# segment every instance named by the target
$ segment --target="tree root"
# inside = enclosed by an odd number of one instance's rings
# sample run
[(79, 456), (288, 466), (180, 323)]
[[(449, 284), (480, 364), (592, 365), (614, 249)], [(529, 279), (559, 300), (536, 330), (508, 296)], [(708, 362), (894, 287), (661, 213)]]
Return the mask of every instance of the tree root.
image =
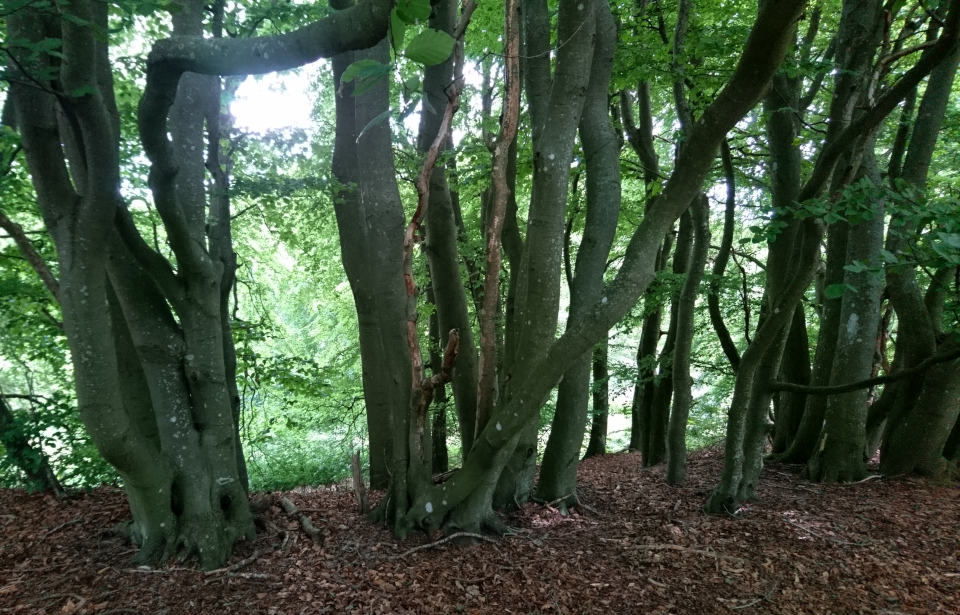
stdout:
[(322, 530), (314, 526), (310, 518), (306, 515), (299, 512), (297, 508), (290, 500), (285, 497), (280, 497), (277, 502), (280, 507), (291, 517), (296, 519), (299, 523), (302, 530), (317, 545), (323, 544), (324, 540)]
[(412, 548), (403, 553), (389, 558), (392, 560), (402, 559), (416, 552), (436, 547), (460, 538), (469, 538), (484, 541), (496, 545), (498, 541), (485, 535), (471, 532), (458, 532), (432, 542)]

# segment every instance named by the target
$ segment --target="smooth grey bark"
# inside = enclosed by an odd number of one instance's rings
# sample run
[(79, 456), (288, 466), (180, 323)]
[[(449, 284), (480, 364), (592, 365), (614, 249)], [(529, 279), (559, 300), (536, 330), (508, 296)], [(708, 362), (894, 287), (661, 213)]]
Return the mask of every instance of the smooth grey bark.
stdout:
[[(191, 551), (190, 537), (179, 535), (178, 520), (171, 506), (172, 471), (156, 440), (156, 424), (151, 431), (142, 417), (143, 408), (125, 405), (107, 295), (105, 263), (116, 210), (119, 181), (116, 123), (110, 116), (110, 106), (101, 99), (96, 64), (104, 59), (88, 28), (62, 21), (63, 54), (72, 60), (59, 68), (59, 82), (70, 92), (86, 92), (68, 102), (76, 115), (69, 138), (62, 135), (57, 121), (53, 97), (38, 89), (16, 85), (10, 88), (29, 168), (45, 223), (58, 249), (60, 265), (60, 294), (65, 330), (71, 348), (80, 415), (98, 450), (122, 476), (134, 519), (133, 532), (141, 546), (136, 560), (153, 564), (179, 548), (180, 537), (187, 553)], [(8, 33), (37, 41), (48, 34), (43, 14), (28, 8), (7, 17)], [(106, 7), (79, 1), (67, 9), (78, 19), (106, 25)], [(21, 66), (33, 75), (41, 75), (47, 60), (41, 56), (22, 60)], [(201, 556), (201, 564), (209, 566), (220, 561), (221, 552)], [(70, 162), (74, 185), (64, 155), (70, 150), (84, 153)], [(65, 152), (61, 143), (72, 144)]]
[[(751, 424), (755, 437), (763, 420), (763, 415), (746, 416), (756, 376), (764, 355), (772, 346), (813, 276), (817, 252), (822, 233), (817, 222), (807, 217), (803, 226), (803, 236), (797, 256), (794, 275), (743, 357), (735, 387), (728, 428), (724, 469), (720, 483), (714, 490), (705, 507), (708, 512), (729, 512), (737, 510), (741, 502), (752, 496), (760, 469), (760, 464), (745, 465), (748, 455), (759, 455), (762, 438), (747, 442), (750, 432), (744, 428)], [(893, 85), (855, 119), (845, 126), (844, 118), (850, 117), (854, 108), (849, 100), (858, 88), (849, 81), (857, 72), (839, 73), (830, 115), (837, 120), (828, 127), (827, 139), (810, 176), (800, 191), (797, 201), (803, 203), (819, 194), (833, 175), (839, 161), (857, 141), (862, 141), (908, 94), (911, 89), (932, 70), (953, 48), (960, 34), (960, 2), (952, 2), (943, 34), (924, 56)], [(843, 168), (840, 177), (850, 177), (849, 169)], [(877, 23), (868, 21), (854, 22), (854, 26)], [(751, 404), (751, 409), (758, 410), (760, 404)], [(859, 58), (863, 48), (851, 57)]]
[(676, 337), (677, 341), (673, 354), (673, 384), (674, 398), (670, 416), (666, 444), (666, 482), (671, 485), (681, 485), (685, 483), (686, 463), (686, 427), (693, 401), (692, 389), (693, 381), (690, 371), (690, 366), (694, 328), (695, 307), (706, 264), (710, 242), (709, 215), (709, 202), (705, 194), (700, 196), (690, 207), (693, 229), (693, 249), (689, 259), (684, 282), (678, 302)]
[[(636, 367), (637, 371), (631, 410), (631, 433), (629, 446), (630, 450), (642, 450), (645, 446), (648, 430), (649, 408), (653, 402), (656, 353), (659, 343), (663, 313), (663, 305), (658, 296), (648, 290), (643, 300), (645, 316), (641, 328), (641, 335), (636, 355)], [(637, 89), (639, 121), (634, 120), (631, 97), (628, 91), (620, 91), (620, 112), (628, 142), (641, 162), (647, 199), (646, 208), (650, 207), (655, 199), (654, 194), (661, 181), (661, 175), (658, 156), (653, 145), (653, 122), (649, 83), (641, 82)], [(671, 238), (667, 236), (656, 259), (656, 272), (665, 270), (672, 244)]]
[[(779, 234), (768, 246), (767, 282), (766, 289), (768, 297), (764, 307), (769, 308), (771, 302), (775, 302), (788, 273), (799, 224), (789, 213), (794, 207), (801, 188), (801, 154), (797, 139), (804, 110), (800, 108), (801, 77), (780, 73), (774, 77), (771, 88), (764, 100), (764, 109), (768, 116), (766, 127), (770, 153), (768, 169), (771, 203), (774, 214), (774, 223), (786, 225)], [(803, 412), (804, 398), (801, 394), (785, 394), (775, 400), (774, 453), (784, 451), (792, 439)], [(806, 324), (802, 308), (797, 307), (789, 327), (781, 335), (786, 336), (775, 347), (795, 341), (790, 353), (775, 352), (768, 362), (779, 364), (785, 360), (791, 378), (797, 371), (802, 375), (804, 364), (809, 372), (809, 356), (801, 344), (806, 338)], [(811, 22), (811, 26), (795, 54), (804, 55), (815, 24)]]
[[(333, 164), (334, 173), (342, 187), (334, 203), (345, 269), (353, 291), (360, 326), (361, 350), (368, 428), (370, 436), (371, 486), (381, 489), (391, 483), (398, 494), (406, 494), (405, 472), (397, 472), (397, 467), (406, 468), (409, 395), (411, 372), (405, 337), (405, 295), (402, 271), (402, 250), (404, 215), (396, 183), (389, 126), (385, 123), (370, 127), (358, 141), (359, 132), (388, 107), (388, 85), (385, 80), (358, 97), (353, 97), (353, 83), (340, 83), (340, 76), (349, 64), (365, 57), (383, 61), (387, 55), (386, 38), (371, 51), (342, 54), (334, 58), (334, 83), (337, 93), (337, 131)], [(394, 503), (404, 509), (406, 501)]]
[[(960, 362), (950, 361), (932, 367), (927, 373), (922, 387), (911, 412), (900, 420), (886, 435), (890, 443), (882, 452), (880, 471), (889, 476), (910, 473), (938, 477), (946, 475), (949, 468), (950, 452), (945, 450), (953, 428), (957, 423), (960, 416)], [(941, 346), (942, 351), (960, 349), (960, 336), (953, 334)]]
[[(825, 297), (821, 313), (818, 341), (811, 370), (810, 386), (829, 386), (838, 335), (841, 302), (839, 297)], [(794, 438), (785, 452), (771, 458), (776, 461), (786, 463), (807, 463), (814, 451), (821, 432), (825, 407), (823, 400), (807, 396), (802, 417)], [(827, 232), (826, 260), (824, 286), (842, 283), (844, 261), (846, 253), (846, 227), (840, 224), (830, 226)]]
[(606, 447), (608, 427), (609, 403), (608, 339), (604, 339), (594, 348), (592, 360), (592, 382), (591, 389), (593, 405), (591, 413), (592, 417), (589, 442), (584, 455), (584, 459), (606, 454)]
[[(803, 305), (799, 305), (795, 310), (781, 361), (780, 380), (803, 385), (809, 385), (811, 376), (810, 350)], [(773, 441), (771, 453), (775, 455), (785, 452), (798, 433), (806, 405), (806, 393), (779, 393), (779, 401), (775, 418)]]
[[(430, 269), (430, 276), (439, 321), (440, 339), (445, 340), (447, 332), (454, 328), (459, 331), (459, 352), (451, 386), (459, 420), (462, 456), (466, 458), (473, 443), (477, 406), (477, 379), (478, 359), (467, 302), (467, 296), (461, 277), (457, 237), (457, 226), (445, 165), (439, 161), (430, 177), (430, 195), (425, 224), (426, 232), (426, 253)], [(445, 62), (424, 68), (423, 88), (426, 101), (420, 116), (418, 149), (422, 155), (427, 151), (437, 135), (448, 100), (447, 89), (454, 80), (454, 59), (452, 55)], [(452, 34), (456, 23), (457, 3), (452, 0), (443, 0), (435, 4), (430, 19), (430, 27)]]
[[(842, 298), (836, 352), (830, 381), (832, 386), (867, 379), (872, 374), (884, 280), (872, 271), (857, 272), (846, 270), (843, 283), (857, 290), (845, 293)], [(867, 406), (868, 389), (828, 397), (826, 405), (825, 420), (819, 443), (808, 464), (808, 473), (813, 480), (828, 482), (847, 482), (860, 480), (866, 476), (866, 467), (863, 453), (866, 439)], [(883, 265), (880, 254), (883, 244), (884, 220), (882, 202), (877, 202), (874, 217), (850, 225), (848, 230), (846, 263), (860, 262), (875, 270)], [(872, 151), (873, 139), (867, 142), (868, 151), (864, 155), (862, 175), (879, 184), (880, 177)]]
[[(932, 395), (926, 383), (933, 374), (929, 373), (911, 380), (892, 384), (891, 400), (886, 407), (886, 420), (881, 448), (881, 471), (899, 473), (916, 470), (931, 472), (934, 465), (930, 452), (916, 447), (925, 437), (930, 445), (937, 445), (936, 435), (914, 432), (938, 425), (930, 413), (950, 413), (949, 407), (932, 400), (927, 408), (919, 404), (919, 397)], [(916, 276), (916, 266), (911, 264), (889, 264), (886, 268), (886, 280), (890, 301), (898, 316), (897, 355), (903, 368), (913, 367), (937, 352), (940, 337), (938, 297), (941, 274), (934, 275), (930, 288), (924, 295)], [(926, 185), (928, 172), (942, 125), (947, 105), (960, 61), (960, 48), (956, 48), (932, 73), (918, 108), (900, 178), (907, 184), (922, 190)], [(907, 215), (894, 215), (887, 232), (885, 248), (908, 263), (914, 260), (911, 255), (910, 232), (912, 225)], [(944, 371), (941, 376), (949, 379), (949, 371)]]
[(737, 375), (727, 430), (723, 472), (719, 483), (710, 496), (704, 510), (713, 513), (735, 513), (739, 508), (741, 503), (755, 498), (756, 482), (762, 469), (761, 458), (766, 416), (769, 408), (770, 393), (762, 389), (764, 384), (776, 377), (779, 361), (770, 362), (770, 358), (783, 350), (777, 347), (786, 339), (782, 331), (790, 322), (794, 309), (812, 280), (815, 270), (815, 261), (822, 235), (822, 228), (816, 220), (808, 217), (799, 229), (795, 261), (786, 285), (779, 293), (759, 327), (752, 341), (742, 355)]
[[(615, 236), (620, 207), (619, 141), (610, 120), (608, 91), (612, 72), (616, 40), (616, 25), (607, 2), (594, 2), (593, 7), (596, 22), (592, 64), (579, 129), (586, 167), (586, 219), (570, 287), (570, 305), (568, 322), (581, 318), (601, 297), (607, 258)], [(537, 491), (537, 499), (556, 503), (563, 509), (576, 503), (576, 479), (588, 411), (592, 351), (588, 351), (575, 360), (559, 385), (556, 411), (544, 454)]]
[(522, 386), (516, 388), (508, 403), (498, 409), (475, 443), (473, 453), (461, 471), (444, 483), (427, 490), (411, 505), (408, 525), (430, 531), (443, 525), (469, 504), (471, 498), (480, 493), (476, 485), (484, 481), (502, 462), (502, 454), (515, 446), (522, 429), (535, 419), (544, 401), (569, 366), (569, 359), (580, 355), (594, 345), (610, 327), (628, 312), (653, 279), (655, 257), (668, 230), (697, 195), (726, 133), (756, 104), (783, 58), (790, 41), (790, 29), (802, 11), (803, 3), (786, 1), (767, 5), (761, 9), (733, 76), (689, 133), (687, 147), (680, 154), (672, 174), (660, 196), (633, 234), (617, 275), (604, 289), (601, 299), (580, 322), (574, 324), (536, 360)]
[[(515, 353), (503, 394), (507, 404), (512, 398), (512, 391), (524, 385), (539, 358), (553, 342), (556, 334), (559, 310), (563, 228), (567, 197), (569, 171), (573, 156), (575, 138), (589, 82), (596, 23), (593, 1), (561, 0), (558, 11), (556, 66), (551, 76), (549, 55), (545, 55), (536, 61), (528, 60), (526, 89), (533, 135), (533, 177), (525, 243), (519, 271), (515, 323), (518, 333)], [(533, 486), (537, 447), (536, 425), (529, 423), (525, 428), (513, 454), (501, 473), (494, 499), (496, 508), (519, 507), (528, 499)], [(546, 1), (531, 0), (522, 4), (528, 56), (549, 47), (550, 33)]]
[[(677, 288), (671, 294), (671, 305), (669, 322), (666, 335), (658, 357), (659, 369), (652, 383), (652, 395), (648, 398), (645, 393), (641, 409), (645, 431), (641, 445), (642, 463), (644, 467), (650, 467), (664, 462), (667, 454), (667, 434), (674, 389), (673, 369), (674, 361), (673, 357), (678, 337), (679, 309), (679, 298), (681, 289)], [(694, 233), (692, 214), (688, 210), (681, 215), (671, 270), (674, 276), (683, 276), (687, 271), (693, 247)]]
[[(647, 447), (647, 435), (650, 429), (649, 416), (655, 390), (656, 353), (661, 335), (661, 325), (663, 317), (663, 307), (661, 299), (648, 291), (644, 299), (644, 311), (648, 314), (644, 319), (641, 331), (641, 336), (636, 356), (637, 373), (631, 410), (631, 430), (630, 449), (641, 451)], [(658, 272), (664, 270), (667, 254), (672, 246), (672, 241), (667, 238), (656, 258)]]
[[(842, 69), (836, 74), (829, 112), (829, 121), (824, 148), (820, 152), (817, 168), (808, 182), (815, 180), (824, 183), (831, 179), (831, 190), (835, 192), (847, 184), (850, 178), (846, 167), (857, 168), (860, 159), (848, 153), (835, 174), (836, 163), (829, 165), (820, 164), (834, 151), (837, 159), (848, 150), (837, 151), (835, 145), (854, 120), (855, 106), (867, 88), (871, 75), (872, 59), (878, 45), (880, 3), (875, 0), (848, 0), (844, 3), (837, 38), (836, 64)], [(842, 303), (841, 299), (827, 297), (824, 302), (811, 379), (812, 386), (824, 386), (831, 383), (839, 331)], [(808, 398), (802, 419), (793, 442), (783, 454), (775, 457), (778, 462), (807, 463), (819, 439), (825, 409), (820, 400)], [(828, 287), (844, 283), (844, 267), (847, 263), (847, 225), (842, 220), (828, 229), (826, 277), (824, 286)], [(830, 166), (830, 172), (815, 172), (823, 166)]]

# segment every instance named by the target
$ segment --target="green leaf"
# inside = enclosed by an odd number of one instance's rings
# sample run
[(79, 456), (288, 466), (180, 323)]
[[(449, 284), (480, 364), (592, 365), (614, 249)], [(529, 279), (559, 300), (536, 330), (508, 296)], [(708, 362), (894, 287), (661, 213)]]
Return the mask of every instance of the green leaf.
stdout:
[(90, 85), (85, 85), (76, 89), (71, 92), (71, 97), (76, 98), (81, 98), (88, 95), (92, 95), (96, 93), (96, 89)]
[(440, 64), (449, 58), (455, 42), (452, 36), (444, 32), (432, 29), (426, 29), (411, 40), (404, 51), (404, 55), (411, 60), (427, 66)]
[(405, 37), (407, 24), (399, 15), (399, 8), (395, 8), (391, 11), (390, 34), (392, 47), (398, 51), (403, 48)]
[(387, 119), (393, 113), (393, 109), (388, 109), (388, 110), (380, 114), (371, 120), (360, 132), (357, 136), (357, 140), (359, 143), (360, 138), (370, 129), (381, 123)]
[(860, 261), (854, 261), (842, 267), (844, 270), (853, 273), (862, 273), (870, 268), (864, 263)]
[(357, 96), (361, 95), (370, 89), (391, 72), (393, 66), (389, 64), (382, 64), (373, 60), (360, 60), (348, 66), (341, 77), (341, 83), (347, 83), (356, 80), (353, 96)]
[(951, 247), (956, 249), (960, 249), (960, 234), (954, 233), (946, 233), (942, 231), (938, 231), (937, 234), (940, 240), (947, 245)]
[(404, 89), (412, 93), (418, 91), (420, 88), (420, 77), (415, 75), (411, 77), (404, 81)]
[[(389, 72), (389, 66), (384, 65), (374, 60), (366, 59), (354, 62), (347, 67), (341, 77), (341, 82), (348, 83), (358, 78), (369, 77), (378, 74)], [(384, 67), (388, 70), (383, 71)]]
[(833, 284), (826, 287), (825, 292), (828, 299), (836, 299), (840, 297), (848, 291), (857, 292), (856, 288), (847, 284)]
[(71, 13), (63, 12), (60, 16), (65, 20), (75, 24), (79, 26), (87, 26), (90, 22), (79, 17)]
[(430, 0), (398, 0), (396, 9), (398, 17), (408, 24), (414, 24), (418, 22), (424, 22), (429, 19), (431, 12)]

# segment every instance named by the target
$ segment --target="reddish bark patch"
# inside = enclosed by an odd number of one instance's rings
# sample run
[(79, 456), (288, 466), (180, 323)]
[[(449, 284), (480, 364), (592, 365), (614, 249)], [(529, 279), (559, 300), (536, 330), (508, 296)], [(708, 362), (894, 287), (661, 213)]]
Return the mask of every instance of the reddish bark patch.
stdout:
[(160, 571), (133, 570), (128, 562), (135, 548), (110, 530), (128, 514), (122, 491), (105, 487), (63, 502), (47, 496), (0, 490), (0, 613), (284, 614), (335, 613), (795, 613), (960, 613), (960, 490), (957, 485), (935, 486), (913, 479), (875, 479), (853, 485), (820, 486), (801, 481), (790, 466), (769, 466), (759, 486), (762, 501), (747, 506), (740, 518), (704, 516), (699, 509), (719, 474), (721, 453), (709, 450), (691, 454), (686, 488), (666, 486), (661, 468), (641, 471), (636, 454), (615, 454), (581, 463), (581, 500), (590, 507), (565, 518), (548, 507), (532, 504), (504, 520), (518, 531), (497, 543), (460, 546), (450, 542), (400, 558), (396, 557), (427, 540), (422, 534), (398, 542), (386, 530), (361, 520), (349, 487), (305, 488), (285, 494), (325, 532), (325, 544), (314, 544), (277, 508), (269, 509), (258, 541), (239, 544), (231, 564), (259, 555), (241, 567), (209, 575), (178, 564)]

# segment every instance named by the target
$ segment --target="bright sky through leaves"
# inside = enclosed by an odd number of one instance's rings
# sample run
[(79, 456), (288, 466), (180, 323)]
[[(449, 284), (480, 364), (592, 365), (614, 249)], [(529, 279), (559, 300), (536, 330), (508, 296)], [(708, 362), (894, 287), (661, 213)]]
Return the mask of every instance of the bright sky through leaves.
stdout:
[(239, 87), (235, 98), (229, 107), (239, 129), (259, 133), (286, 128), (296, 128), (309, 129), (312, 125), (311, 114), (313, 106), (313, 95), (309, 92), (310, 84), (322, 69), (318, 64), (295, 71), (288, 71), (247, 78)]

